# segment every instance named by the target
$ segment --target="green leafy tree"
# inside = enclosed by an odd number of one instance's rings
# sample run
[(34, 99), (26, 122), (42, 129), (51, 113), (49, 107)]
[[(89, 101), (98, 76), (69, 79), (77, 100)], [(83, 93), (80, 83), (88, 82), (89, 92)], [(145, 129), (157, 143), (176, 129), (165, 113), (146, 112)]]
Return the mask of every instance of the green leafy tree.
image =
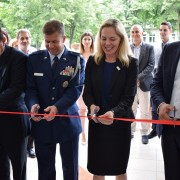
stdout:
[(122, 21), (128, 33), (132, 25), (137, 23), (142, 25), (146, 29), (159, 28), (160, 23), (165, 20), (171, 22), (175, 31), (178, 27), (177, 22), (177, 13), (180, 8), (180, 0), (143, 0), (145, 1), (139, 0), (81, 0), (27, 0), (0, 0), (0, 25), (7, 29), (12, 38), (16, 36), (16, 31), (21, 28), (27, 28), (31, 31), (32, 35), (32, 42), (38, 49), (43, 39), (42, 28), (45, 23), (49, 20), (53, 19), (57, 19), (61, 21), (65, 24), (67, 38), (69, 39), (70, 45), (75, 42), (79, 42), (81, 34), (86, 31), (91, 31), (95, 36), (101, 24), (105, 19), (112, 18), (117, 18)]

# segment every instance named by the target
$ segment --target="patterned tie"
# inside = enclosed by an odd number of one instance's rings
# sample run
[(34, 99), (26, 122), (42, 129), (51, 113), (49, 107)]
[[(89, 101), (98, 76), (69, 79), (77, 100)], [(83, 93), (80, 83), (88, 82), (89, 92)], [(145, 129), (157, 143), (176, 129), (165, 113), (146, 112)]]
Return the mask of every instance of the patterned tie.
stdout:
[(57, 56), (55, 56), (53, 60), (52, 69), (53, 75), (55, 73), (56, 67), (58, 63), (58, 59), (59, 60)]

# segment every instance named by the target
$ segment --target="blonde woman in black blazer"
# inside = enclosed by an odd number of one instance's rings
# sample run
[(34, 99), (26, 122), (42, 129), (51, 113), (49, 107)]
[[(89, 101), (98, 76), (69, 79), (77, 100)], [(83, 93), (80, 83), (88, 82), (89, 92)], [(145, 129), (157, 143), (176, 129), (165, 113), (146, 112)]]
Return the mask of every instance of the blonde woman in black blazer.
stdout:
[(85, 87), (83, 95), (84, 101), (88, 108), (89, 114), (92, 117), (89, 122), (88, 147), (88, 170), (94, 175), (92, 180), (104, 180), (106, 175), (116, 176), (116, 180), (126, 180), (127, 178), (126, 171), (130, 152), (131, 134), (131, 123), (125, 121), (113, 120), (113, 117), (118, 118), (134, 118), (134, 116), (131, 108), (136, 92), (137, 77), (138, 71), (137, 59), (132, 57), (132, 52), (130, 48), (126, 32), (121, 22), (115, 19), (109, 19), (103, 23), (97, 36), (97, 51), (94, 56), (90, 56), (87, 62), (85, 74)]

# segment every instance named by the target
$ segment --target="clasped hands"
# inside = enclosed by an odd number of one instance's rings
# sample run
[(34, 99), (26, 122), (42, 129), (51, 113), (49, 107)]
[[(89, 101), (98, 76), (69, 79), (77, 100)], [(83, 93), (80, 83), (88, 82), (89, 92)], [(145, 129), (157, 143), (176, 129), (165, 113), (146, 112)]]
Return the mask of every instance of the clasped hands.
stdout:
[(39, 121), (43, 119), (45, 119), (47, 121), (52, 121), (55, 117), (55, 116), (58, 112), (58, 110), (56, 106), (49, 106), (46, 108), (44, 110), (45, 113), (44, 116), (40, 116), (36, 114), (38, 114), (38, 109), (39, 111), (40, 107), (38, 104), (34, 104), (31, 108), (31, 114), (32, 112), (31, 117), (31, 119), (35, 121)]
[(114, 113), (112, 111), (108, 111), (104, 114), (99, 116), (97, 116), (97, 114), (100, 109), (100, 107), (93, 104), (90, 106), (91, 118), (95, 123), (100, 123), (106, 125), (110, 125), (112, 124), (114, 120), (113, 121)]

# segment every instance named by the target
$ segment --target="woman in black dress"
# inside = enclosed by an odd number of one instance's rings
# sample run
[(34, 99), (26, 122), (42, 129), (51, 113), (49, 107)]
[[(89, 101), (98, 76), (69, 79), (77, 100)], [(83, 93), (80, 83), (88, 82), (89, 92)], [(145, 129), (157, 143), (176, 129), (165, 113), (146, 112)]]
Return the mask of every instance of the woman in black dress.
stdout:
[(134, 118), (134, 116), (131, 108), (136, 92), (137, 77), (138, 71), (137, 59), (133, 58), (133, 57), (129, 44), (127, 35), (125, 29), (121, 23), (121, 22), (115, 19), (109, 19), (103, 23), (97, 36), (97, 50), (94, 56), (90, 56), (87, 62), (85, 74), (85, 86), (83, 96), (84, 101), (88, 108), (89, 114), (92, 118), (89, 122), (88, 147), (88, 163), (87, 167), (90, 173), (94, 174), (93, 179), (96, 180), (104, 180), (106, 175), (116, 176), (116, 180), (126, 180), (127, 178), (126, 171), (130, 152), (131, 134), (131, 123), (129, 122), (118, 120), (113, 120), (113, 118)]

